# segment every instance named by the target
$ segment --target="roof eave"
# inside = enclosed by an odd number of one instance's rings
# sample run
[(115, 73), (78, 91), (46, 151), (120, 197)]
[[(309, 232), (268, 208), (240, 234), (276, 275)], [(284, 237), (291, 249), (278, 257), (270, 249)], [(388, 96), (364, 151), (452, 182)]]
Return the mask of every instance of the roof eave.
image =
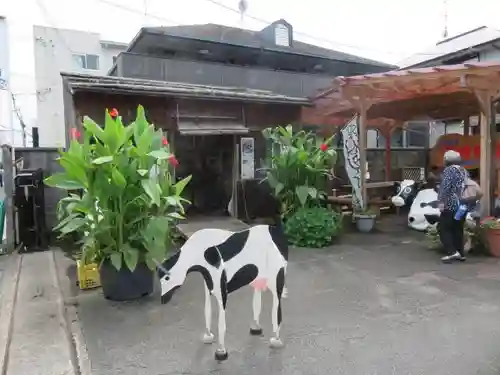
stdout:
[(492, 45), (499, 41), (500, 41), (500, 37), (491, 40), (487, 42), (472, 46), (453, 52), (446, 54), (427, 60), (418, 63), (403, 67), (397, 69), (401, 70), (412, 69), (421, 67), (425, 67), (430, 64), (429, 66), (434, 66), (433, 62), (439, 62), (448, 59), (458, 57), (463, 54), (473, 49), (479, 48), (483, 48), (489, 45)]

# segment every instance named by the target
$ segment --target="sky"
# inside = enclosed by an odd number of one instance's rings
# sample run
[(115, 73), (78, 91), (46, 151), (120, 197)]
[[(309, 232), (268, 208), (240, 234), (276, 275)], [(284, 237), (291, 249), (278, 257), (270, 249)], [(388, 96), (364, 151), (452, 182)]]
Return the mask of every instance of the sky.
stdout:
[(500, 28), (500, 1), (486, 0), (324, 0), (247, 0), (248, 7), (243, 21), (238, 13), (226, 8), (238, 9), (238, 0), (11, 0), (0, 0), (0, 14), (8, 18), (11, 52), (11, 87), (18, 100), (18, 105), (28, 126), (36, 126), (36, 107), (32, 29), (36, 25), (96, 32), (101, 34), (102, 39), (124, 42), (129, 42), (142, 26), (170, 26), (184, 24), (216, 23), (256, 30), (261, 29), (271, 22), (283, 18), (293, 25), (295, 39), (333, 49), (394, 64), (415, 53), (421, 52), (441, 39), (444, 27), (444, 2), (447, 1), (449, 37), (483, 25)]

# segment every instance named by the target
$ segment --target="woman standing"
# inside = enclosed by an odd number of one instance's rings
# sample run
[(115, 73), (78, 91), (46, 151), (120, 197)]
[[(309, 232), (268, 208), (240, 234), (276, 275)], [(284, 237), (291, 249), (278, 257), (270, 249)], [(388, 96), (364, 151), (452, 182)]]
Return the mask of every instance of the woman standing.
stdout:
[(449, 150), (444, 155), (444, 168), (438, 194), (439, 208), (441, 212), (439, 227), (439, 232), (441, 241), (448, 254), (441, 259), (444, 262), (451, 262), (456, 260), (465, 261), (465, 257), (463, 248), (464, 244), (464, 231), (465, 213), (458, 218), (456, 217), (466, 180), (468, 177), (467, 172), (461, 165), (462, 160), (460, 154), (455, 151)]

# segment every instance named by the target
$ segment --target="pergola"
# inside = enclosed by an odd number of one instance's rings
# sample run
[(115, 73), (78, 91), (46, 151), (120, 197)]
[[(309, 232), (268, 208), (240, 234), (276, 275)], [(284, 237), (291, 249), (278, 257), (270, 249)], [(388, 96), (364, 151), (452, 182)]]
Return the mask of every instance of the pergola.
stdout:
[(467, 119), (471, 116), (480, 115), (481, 154), (480, 159), (480, 182), (485, 191), (481, 208), (488, 214), (491, 210), (492, 185), (490, 180), (494, 174), (492, 158), (493, 141), (496, 133), (494, 104), (500, 97), (500, 63), (486, 62), (392, 71), (367, 75), (347, 77), (338, 77), (332, 80), (332, 86), (314, 98), (315, 108), (304, 109), (302, 118), (304, 122), (333, 126), (344, 124), (355, 114), (359, 114), (359, 130), (361, 181), (362, 194), (365, 202), (367, 197), (365, 176), (366, 168), (366, 143), (368, 127), (379, 128), (387, 136), (395, 128), (410, 120), (425, 117), (437, 120), (453, 118)]

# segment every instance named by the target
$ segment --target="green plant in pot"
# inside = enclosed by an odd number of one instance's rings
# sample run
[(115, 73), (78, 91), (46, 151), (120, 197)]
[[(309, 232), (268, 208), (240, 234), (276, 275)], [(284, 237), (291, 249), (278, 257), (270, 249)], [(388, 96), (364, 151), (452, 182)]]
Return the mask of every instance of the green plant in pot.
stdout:
[(284, 127), (269, 128), (263, 131), (263, 136), (277, 152), (267, 152), (264, 170), (266, 174), (266, 180), (269, 184), (276, 198), (280, 201), (285, 219), (302, 207), (310, 207), (319, 206), (326, 197), (327, 179), (331, 176), (331, 170), (336, 161), (336, 152), (330, 145), (331, 139), (325, 140), (320, 139), (310, 132), (300, 131), (294, 133), (291, 126)]
[(371, 232), (374, 228), (377, 215), (373, 211), (369, 209), (362, 209), (354, 212), (353, 216), (355, 220), (357, 229), (361, 232), (366, 233)]
[(185, 200), (181, 195), (190, 180), (190, 176), (176, 183), (171, 173), (178, 163), (161, 131), (147, 122), (143, 107), (139, 105), (135, 121), (125, 126), (115, 110), (105, 113), (105, 123), (103, 128), (86, 116), (83, 123), (83, 136), (73, 131), (69, 149), (61, 152), (58, 160), (64, 172), (54, 174), (45, 180), (46, 185), (70, 191), (79, 190), (82, 194), (72, 194), (59, 206), (60, 220), (55, 229), (63, 236), (76, 232), (81, 238), (82, 248), (82, 260), (86, 263), (98, 263), (100, 267), (101, 282), (105, 297), (114, 300), (129, 300), (150, 294), (153, 290), (153, 277), (156, 264), (164, 260), (173, 235), (172, 230), (177, 221), (183, 218)]

